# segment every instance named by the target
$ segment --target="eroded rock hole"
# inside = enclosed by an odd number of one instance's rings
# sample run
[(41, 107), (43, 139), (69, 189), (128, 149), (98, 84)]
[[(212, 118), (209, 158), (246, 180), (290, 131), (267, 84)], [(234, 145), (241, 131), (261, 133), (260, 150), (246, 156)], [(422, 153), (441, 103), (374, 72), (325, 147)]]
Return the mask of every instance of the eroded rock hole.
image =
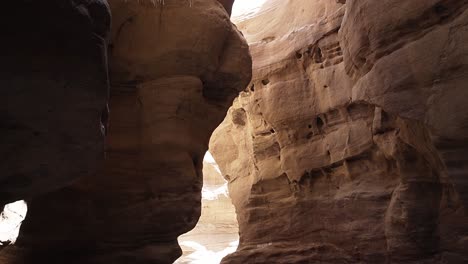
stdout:
[(297, 59), (301, 59), (302, 57), (302, 53), (298, 52), (296, 52), (296, 57)]
[(433, 9), (434, 9), (435, 13), (443, 19), (449, 16), (450, 12), (450, 9), (444, 5), (440, 3), (438, 4), (436, 4)]
[(243, 108), (239, 108), (232, 111), (231, 115), (233, 123), (240, 126), (245, 126), (247, 121), (247, 116), (245, 111)]
[(313, 57), (313, 58), (316, 63), (320, 63), (323, 62), (323, 56), (322, 51), (320, 47), (317, 47), (314, 52)]
[(316, 120), (316, 122), (317, 128), (320, 133), (324, 131), (323, 130), (325, 124), (322, 118), (321, 117), (317, 117)]

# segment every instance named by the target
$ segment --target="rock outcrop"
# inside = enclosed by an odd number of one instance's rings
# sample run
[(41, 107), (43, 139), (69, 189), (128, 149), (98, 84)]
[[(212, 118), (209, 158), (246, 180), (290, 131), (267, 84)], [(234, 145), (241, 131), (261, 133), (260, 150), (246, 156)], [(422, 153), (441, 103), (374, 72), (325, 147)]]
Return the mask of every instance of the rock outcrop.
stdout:
[(468, 113), (465, 106), (468, 102), (468, 54), (467, 49), (468, 1), (413, 1), (391, 0), (382, 1), (360, 0), (336, 1), (290, 1), (270, 0), (254, 17), (237, 23), (250, 44), (254, 63), (252, 84), (235, 101), (222, 125), (216, 130), (210, 143), (210, 150), (229, 184), (230, 193), (237, 211), (240, 233), (240, 244), (237, 252), (225, 258), (222, 263), (463, 263), (468, 261), (467, 169)]
[(37, 1), (15, 0), (2, 3), (3, 14), (0, 18), (0, 22), (3, 26), (0, 48), (0, 57), (2, 62), (0, 69), (0, 209), (5, 204), (55, 190), (70, 184), (75, 180), (83, 176), (95, 174), (104, 153), (104, 131), (107, 115), (107, 104), (109, 89), (106, 52), (107, 47), (105, 39), (110, 29), (110, 11), (105, 0), (80, 0), (74, 1), (52, 0)]
[(223, 119), (235, 96), (246, 87), (251, 77), (251, 60), (247, 45), (241, 34), (232, 24), (224, 7), (217, 0), (170, 1), (160, 4), (156, 1), (134, 1), (110, 0), (109, 4), (112, 12), (112, 29), (109, 52), (111, 87), (110, 114), (105, 161), (101, 163), (97, 174), (83, 177), (72, 185), (57, 191), (28, 200), (29, 211), (16, 245), (3, 249), (0, 255), (0, 262), (5, 264), (24, 263), (171, 263), (182, 254), (176, 238), (193, 228), (199, 218), (202, 182), (202, 162), (212, 132)]

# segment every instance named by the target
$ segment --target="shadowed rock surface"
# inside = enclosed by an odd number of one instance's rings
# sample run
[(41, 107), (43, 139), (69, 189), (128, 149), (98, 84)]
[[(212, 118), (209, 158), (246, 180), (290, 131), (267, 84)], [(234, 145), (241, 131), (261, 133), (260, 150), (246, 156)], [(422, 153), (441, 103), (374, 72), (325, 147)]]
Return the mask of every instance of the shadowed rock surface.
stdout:
[(0, 208), (8, 203), (49, 192), (70, 184), (75, 180), (83, 176), (95, 174), (97, 167), (103, 156), (104, 144), (104, 129), (107, 117), (108, 83), (106, 45), (105, 39), (110, 29), (110, 11), (105, 1), (99, 0), (60, 1), (56, 0), (33, 1), (17, 0), (2, 3), (3, 13), (0, 18), (2, 28), (2, 40), (0, 44), (0, 57), (2, 62), (0, 68)]
[(109, 49), (111, 88), (109, 129), (105, 161), (100, 164), (97, 175), (83, 177), (70, 186), (27, 201), (29, 210), (16, 245), (1, 250), (0, 263), (171, 263), (182, 254), (176, 238), (193, 228), (199, 219), (202, 181), (202, 162), (211, 133), (223, 119), (234, 97), (246, 87), (251, 77), (251, 60), (247, 45), (241, 34), (231, 23), (227, 12), (219, 2), (212, 0), (179, 1), (165, 1), (164, 5), (148, 1), (130, 1), (108, 0), (112, 14), (112, 30)]
[(252, 83), (235, 101), (222, 125), (215, 132), (210, 143), (210, 149), (228, 183), (238, 217), (240, 233), (240, 243), (238, 251), (224, 259), (224, 263), (466, 263), (468, 259), (467, 174), (468, 111), (465, 106), (468, 101), (467, 37), (468, 19), (467, 1), (405, 1), (397, 0), (375, 1), (287, 1), (271, 0), (266, 2), (256, 16), (237, 23), (250, 45), (254, 63)]

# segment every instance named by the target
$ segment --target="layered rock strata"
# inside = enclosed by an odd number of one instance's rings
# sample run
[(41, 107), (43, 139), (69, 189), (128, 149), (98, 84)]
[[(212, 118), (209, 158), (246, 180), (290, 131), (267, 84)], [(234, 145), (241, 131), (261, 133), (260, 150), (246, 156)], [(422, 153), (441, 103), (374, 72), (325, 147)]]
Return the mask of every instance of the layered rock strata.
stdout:
[(202, 162), (211, 133), (222, 120), (233, 99), (251, 80), (251, 60), (247, 45), (240, 33), (232, 24), (224, 7), (216, 0), (166, 1), (163, 6), (154, 1), (131, 1), (111, 0), (110, 4), (113, 20), (109, 51), (111, 83), (110, 116), (105, 160), (101, 165), (97, 174), (82, 178), (70, 186), (28, 201), (29, 211), (16, 244), (3, 250), (0, 255), (0, 263), (171, 263), (182, 254), (176, 238), (193, 228), (199, 218), (202, 182)]
[(237, 252), (225, 258), (224, 263), (466, 263), (468, 242), (466, 146), (468, 132), (466, 128), (468, 95), (465, 85), (468, 77), (466, 44), (468, 20), (467, 1), (345, 1), (270, 1), (266, 3), (255, 17), (237, 23), (250, 43), (254, 63), (252, 84), (235, 101), (222, 125), (216, 130), (210, 143), (210, 149), (229, 184), (229, 188), (238, 217), (240, 233), (240, 244)]

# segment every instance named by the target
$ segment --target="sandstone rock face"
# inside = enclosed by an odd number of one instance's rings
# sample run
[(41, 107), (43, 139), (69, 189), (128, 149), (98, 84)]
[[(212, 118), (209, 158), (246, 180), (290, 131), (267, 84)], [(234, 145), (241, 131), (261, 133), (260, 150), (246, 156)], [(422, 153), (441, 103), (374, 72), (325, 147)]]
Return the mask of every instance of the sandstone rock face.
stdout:
[(61, 1), (57, 0), (33, 1), (18, 0), (5, 2), (1, 8), (5, 11), (0, 20), (3, 27), (0, 54), (2, 64), (0, 68), (0, 164), (0, 208), (7, 203), (45, 193), (65, 186), (82, 176), (95, 174), (98, 162), (103, 158), (104, 128), (106, 120), (106, 106), (108, 98), (108, 81), (105, 39), (110, 28), (110, 13), (106, 2), (102, 0)]
[(247, 45), (240, 33), (231, 23), (227, 12), (219, 2), (214, 0), (168, 1), (163, 5), (153, 1), (132, 1), (110, 0), (113, 21), (109, 53), (110, 65), (111, 89), (109, 131), (107, 141), (106, 159), (101, 165), (97, 175), (84, 177), (71, 186), (28, 201), (29, 211), (16, 245), (2, 250), (0, 263), (171, 263), (182, 254), (176, 237), (193, 229), (199, 217), (202, 182), (202, 161), (212, 132), (223, 119), (234, 97), (247, 86), (251, 77), (251, 60)]
[(183, 255), (174, 263), (179, 264), (191, 264), (195, 263), (206, 264), (215, 264), (220, 263), (221, 259), (228, 254), (236, 250), (239, 238), (238, 233), (238, 226), (234, 207), (229, 196), (227, 186), (227, 182), (222, 176), (216, 163), (208, 152), (203, 163), (203, 178), (202, 201), (202, 207), (201, 216), (195, 228), (189, 232), (177, 238), (183, 250)]
[(467, 1), (405, 1), (397, 0), (375, 1), (278, 1), (272, 0), (267, 2), (256, 16), (238, 23), (250, 44), (254, 63), (252, 84), (235, 101), (222, 125), (215, 132), (210, 143), (210, 150), (229, 184), (230, 193), (237, 211), (240, 234), (240, 244), (237, 252), (225, 258), (222, 263), (462, 263), (468, 262), (467, 173), (467, 111), (463, 106), (468, 103), (466, 42), (468, 21)]
[[(468, 206), (468, 164), (467, 160), (468, 134), (466, 105), (468, 101), (468, 92), (465, 86), (468, 79), (467, 75), (468, 47), (462, 44), (467, 42), (468, 1), (447, 1), (434, 0), (405, 2), (389, 1), (379, 4), (354, 1), (348, 1), (347, 13), (341, 34), (343, 42), (346, 70), (356, 83), (352, 93), (353, 101), (365, 100), (382, 106), (388, 111), (410, 119), (421, 121), (430, 129), (433, 142), (445, 162), (449, 174), (454, 183), (465, 206)], [(358, 18), (360, 12), (368, 13), (369, 21), (364, 22)]]

